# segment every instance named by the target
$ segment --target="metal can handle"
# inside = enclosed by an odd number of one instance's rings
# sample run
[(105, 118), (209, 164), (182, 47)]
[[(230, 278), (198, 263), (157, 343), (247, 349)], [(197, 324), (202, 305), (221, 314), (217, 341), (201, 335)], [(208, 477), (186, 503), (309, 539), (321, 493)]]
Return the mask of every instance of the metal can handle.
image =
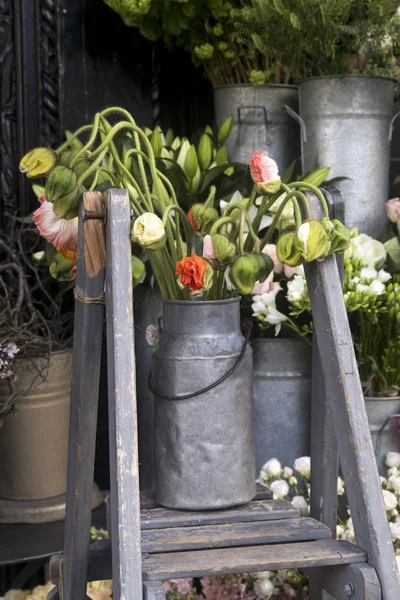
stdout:
[(301, 116), (297, 113), (290, 107), (288, 105), (284, 105), (284, 107), (286, 111), (289, 115), (290, 116), (300, 124), (301, 134), (303, 143), (305, 143), (307, 140), (306, 126), (304, 121)]
[(379, 455), (380, 446), (381, 442), (381, 437), (383, 433), (383, 432), (391, 420), (395, 418), (400, 418), (400, 414), (393, 414), (392, 416), (388, 417), (377, 433), (377, 435), (375, 447), (375, 454), (377, 458)]
[(388, 141), (391, 142), (393, 133), (394, 126), (395, 122), (400, 115), (400, 112), (397, 112), (391, 120), (390, 124), (389, 129)]

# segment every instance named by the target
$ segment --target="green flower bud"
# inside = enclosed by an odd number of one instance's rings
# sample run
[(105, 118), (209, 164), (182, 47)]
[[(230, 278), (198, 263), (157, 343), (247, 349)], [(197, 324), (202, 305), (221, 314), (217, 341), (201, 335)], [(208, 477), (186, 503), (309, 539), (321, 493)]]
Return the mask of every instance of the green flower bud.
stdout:
[(174, 140), (174, 134), (172, 129), (170, 128), (169, 128), (166, 133), (165, 137), (166, 145), (170, 148)]
[(39, 147), (32, 150), (23, 157), (20, 163), (19, 168), (22, 173), (26, 174), (28, 178), (37, 178), (44, 177), (53, 169), (56, 164), (56, 154), (52, 149), (41, 147)]
[(72, 219), (78, 215), (78, 208), (82, 189), (78, 186), (76, 173), (70, 168), (62, 166), (57, 166), (49, 174), (46, 181), (45, 192), (46, 200), (52, 203), (54, 213), (61, 218), (66, 219)]
[(225, 146), (222, 146), (218, 151), (215, 157), (215, 163), (219, 166), (221, 166), (227, 163), (227, 150)]
[(235, 244), (232, 243), (226, 235), (216, 233), (210, 236), (211, 238), (214, 256), (218, 263), (225, 266), (230, 263), (234, 260), (236, 251)]
[(194, 229), (198, 235), (204, 235), (208, 234), (211, 228), (214, 223), (219, 217), (217, 210), (213, 207), (198, 203), (194, 203), (188, 214), (189, 221)]
[(212, 161), (213, 157), (213, 152), (214, 148), (213, 143), (209, 135), (203, 134), (200, 139), (198, 150), (198, 158), (200, 167), (202, 171), (206, 171), (209, 167)]
[(60, 253), (56, 253), (54, 256), (53, 261), (50, 265), (49, 269), (51, 276), (59, 281), (70, 281), (73, 277), (73, 269), (74, 265), (72, 261), (66, 258)]
[[(69, 149), (62, 152), (59, 158), (58, 163), (59, 166), (64, 166), (69, 167), (71, 163), (75, 158), (79, 152), (77, 150)], [(91, 163), (85, 156), (81, 155), (77, 161), (74, 165), (73, 168), (78, 178), (90, 167)], [(95, 174), (91, 173), (83, 182), (84, 187), (89, 188), (93, 181)]]
[(133, 286), (134, 288), (143, 281), (144, 276), (145, 272), (145, 266), (143, 262), (138, 258), (136, 256), (132, 256), (131, 258), (132, 272), (132, 276)]
[(199, 166), (198, 161), (196, 150), (194, 145), (190, 145), (185, 158), (183, 169), (190, 179), (193, 179), (196, 175)]
[(231, 132), (233, 123), (233, 118), (232, 116), (228, 116), (223, 123), (218, 133), (218, 143), (223, 144), (229, 136)]
[(213, 140), (214, 138), (214, 133), (212, 129), (208, 124), (205, 128), (204, 133), (208, 134), (210, 135)]
[(274, 266), (274, 263), (272, 259), (269, 255), (262, 253), (259, 254), (255, 253), (253, 255), (257, 261), (258, 267), (259, 267), (259, 271), (257, 279), (260, 283), (264, 282), (273, 270)]
[(163, 182), (159, 177), (157, 180), (153, 182), (152, 189), (152, 193), (157, 199), (159, 203), (158, 208), (161, 213), (162, 211), (162, 207), (170, 204), (171, 202), (169, 194)]
[(296, 232), (294, 241), (296, 248), (308, 263), (318, 258), (326, 256), (330, 246), (327, 233), (320, 221), (313, 219), (303, 223)]
[(190, 147), (190, 143), (186, 138), (182, 138), (180, 147), (179, 152), (177, 158), (177, 162), (182, 169), (184, 169), (184, 166), (187, 153), (189, 151)]
[(189, 190), (191, 194), (195, 194), (198, 190), (201, 178), (201, 172), (199, 166), (194, 177), (191, 181), (189, 186)]
[(214, 47), (210, 44), (206, 43), (199, 46), (195, 46), (194, 51), (195, 55), (201, 60), (205, 61), (211, 59), (214, 53)]
[[(232, 283), (239, 292), (243, 295), (250, 294), (257, 280), (261, 282), (265, 280), (273, 269), (273, 262), (269, 256), (246, 253), (244, 255), (236, 257), (230, 267), (229, 273), (229, 277)], [(265, 256), (266, 260), (261, 257)]]
[(348, 228), (342, 223), (336, 219), (332, 220), (333, 229), (330, 240), (331, 244), (329, 251), (329, 254), (336, 253), (342, 253), (346, 251), (349, 246), (350, 242), (350, 232)]
[(161, 134), (158, 128), (156, 128), (153, 132), (150, 138), (150, 142), (154, 153), (154, 155), (157, 159), (161, 154), (161, 150), (163, 146), (162, 141)]
[(302, 264), (303, 258), (300, 252), (296, 248), (295, 244), (296, 232), (289, 232), (282, 234), (278, 241), (276, 250), (277, 256), (279, 261), (293, 267), (296, 267)]

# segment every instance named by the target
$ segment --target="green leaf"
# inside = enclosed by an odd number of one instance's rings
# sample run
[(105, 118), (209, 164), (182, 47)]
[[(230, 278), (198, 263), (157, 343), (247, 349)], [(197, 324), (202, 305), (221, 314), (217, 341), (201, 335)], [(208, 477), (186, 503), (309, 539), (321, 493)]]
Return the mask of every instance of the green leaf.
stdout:
[(390, 273), (400, 273), (400, 240), (396, 237), (394, 237), (388, 241), (384, 244), (387, 251), (387, 267)]
[(281, 177), (282, 182), (286, 184), (290, 182), (292, 178), (293, 173), (296, 165), (297, 159), (295, 159), (289, 166), (285, 171)]

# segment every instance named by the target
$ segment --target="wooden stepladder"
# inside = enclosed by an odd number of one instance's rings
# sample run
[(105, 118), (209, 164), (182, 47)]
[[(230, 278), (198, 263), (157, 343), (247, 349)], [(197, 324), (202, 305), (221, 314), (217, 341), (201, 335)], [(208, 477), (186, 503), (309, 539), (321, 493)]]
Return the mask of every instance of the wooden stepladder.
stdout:
[[(298, 567), (311, 576), (311, 600), (318, 600), (327, 592), (337, 600), (400, 600), (400, 587), (395, 560), (342, 293), (338, 264), (335, 256), (307, 265), (306, 274), (313, 311), (314, 330), (313, 373), (311, 517), (302, 517), (290, 503), (272, 498), (268, 490), (260, 491), (254, 501), (245, 506), (227, 510), (192, 513), (158, 508), (153, 498), (139, 494), (135, 370), (129, 200), (126, 190), (108, 190), (105, 206), (97, 192), (85, 192), (79, 218), (79, 228), (70, 438), (64, 552), (51, 558), (51, 578), (56, 585), (50, 596), (64, 600), (85, 600), (87, 581), (113, 577), (113, 600), (161, 600), (163, 596), (162, 579), (260, 571)], [(93, 479), (97, 405), (104, 309), (106, 309), (110, 440), (111, 490), (110, 505), (111, 539), (90, 545), (91, 495)], [(357, 545), (335, 540), (338, 452), (347, 489)], [(315, 217), (320, 217), (314, 199), (310, 195), (310, 204)], [(332, 205), (332, 196), (325, 194)]]

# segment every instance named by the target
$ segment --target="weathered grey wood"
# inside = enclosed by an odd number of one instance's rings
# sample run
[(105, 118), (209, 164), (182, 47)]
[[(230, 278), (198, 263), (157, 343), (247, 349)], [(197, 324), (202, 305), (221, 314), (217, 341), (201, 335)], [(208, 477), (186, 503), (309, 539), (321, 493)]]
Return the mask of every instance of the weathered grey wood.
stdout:
[(168, 578), (193, 577), (209, 576), (233, 573), (252, 572), (281, 569), (302, 568), (316, 566), (346, 564), (365, 561), (366, 555), (362, 550), (347, 542), (326, 539), (317, 541), (242, 548), (235, 548), (146, 555), (143, 556), (143, 580), (162, 580)]
[(203, 525), (196, 527), (175, 527), (167, 529), (144, 530), (142, 534), (142, 552), (147, 553), (155, 553), (175, 551), (250, 546), (283, 542), (306, 541), (330, 538), (332, 533), (329, 528), (310, 518), (297, 518), (272, 521), (262, 521), (246, 523), (238, 523), (215, 525)]
[(113, 578), (113, 600), (142, 600), (140, 521), (140, 510), (136, 398), (132, 277), (131, 266), (130, 207), (127, 190), (112, 189), (107, 192), (107, 267), (106, 290), (107, 344), (109, 416), (110, 443), (111, 527)]
[(357, 366), (343, 297), (338, 291), (340, 287), (340, 279), (335, 256), (329, 256), (321, 263), (315, 262), (306, 265), (306, 274), (313, 312), (314, 330), (321, 353), (321, 358), (332, 416), (356, 537), (357, 543), (368, 555), (368, 562), (375, 567), (382, 586), (384, 600), (398, 600), (400, 596), (400, 586), (379, 477), (374, 454)]
[(354, 600), (381, 600), (382, 596), (380, 583), (375, 570), (372, 566), (366, 563), (362, 563), (343, 566), (337, 566), (331, 567), (306, 569), (306, 573), (311, 579), (319, 584), (332, 597), (336, 600), (349, 600), (350, 597)]
[(78, 252), (76, 286), (77, 295), (86, 302), (76, 299), (75, 316), (69, 440), (68, 469), (68, 483), (66, 503), (62, 596), (64, 600), (83, 600), (86, 596), (87, 555), (90, 541), (91, 503), (93, 479), (101, 350), (103, 328), (104, 306), (100, 303), (90, 303), (90, 299), (98, 299), (103, 297), (105, 269), (103, 268), (91, 278), (88, 273), (88, 246), (101, 247), (104, 242), (104, 228), (101, 221), (97, 226), (88, 228), (85, 237), (84, 210), (101, 210), (101, 194), (94, 192), (88, 192), (83, 195), (83, 201), (80, 209), (78, 233)]
[(165, 600), (165, 595), (162, 581), (144, 581), (143, 584), (143, 600)]
[[(151, 491), (140, 491), (140, 501), (141, 509), (148, 509), (155, 508), (159, 507), (155, 500), (155, 493)], [(272, 499), (273, 495), (271, 490), (267, 487), (257, 481), (256, 488), (256, 495), (254, 500), (263, 500)]]
[(142, 529), (149, 529), (166, 528), (174, 526), (193, 526), (205, 524), (214, 524), (271, 520), (299, 517), (299, 512), (289, 502), (282, 500), (264, 500), (262, 501), (255, 501), (243, 506), (230, 509), (226, 509), (215, 511), (206, 511), (202, 512), (192, 511), (183, 511), (164, 509), (160, 508), (154, 509), (145, 509), (141, 511), (141, 525)]

